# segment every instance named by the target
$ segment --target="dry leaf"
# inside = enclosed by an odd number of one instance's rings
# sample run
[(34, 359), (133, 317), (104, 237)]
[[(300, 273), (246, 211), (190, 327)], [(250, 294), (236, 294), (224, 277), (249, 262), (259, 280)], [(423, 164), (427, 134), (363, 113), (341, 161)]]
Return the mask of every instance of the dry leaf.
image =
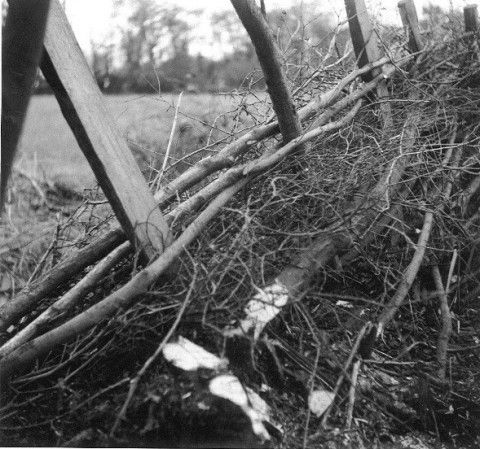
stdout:
[(329, 391), (325, 390), (315, 390), (310, 393), (308, 400), (308, 404), (310, 411), (319, 417), (325, 412), (332, 403), (335, 397), (333, 393)]
[(259, 406), (258, 400), (264, 403), (260, 407), (260, 411), (255, 410), (250, 404), (249, 397), (246, 390), (235, 376), (231, 375), (220, 375), (211, 380), (209, 386), (210, 392), (214, 395), (228, 400), (238, 405), (249, 418), (251, 422), (253, 431), (255, 434), (264, 440), (270, 440), (270, 436), (262, 421), (265, 417), (264, 414), (268, 406), (260, 397), (255, 398), (256, 405)]
[(180, 336), (177, 342), (173, 343), (169, 343), (165, 345), (162, 351), (165, 359), (172, 363), (176, 367), (186, 371), (193, 371), (202, 368), (216, 370), (226, 367), (228, 363), (225, 359), (222, 359), (204, 349), (185, 338)]

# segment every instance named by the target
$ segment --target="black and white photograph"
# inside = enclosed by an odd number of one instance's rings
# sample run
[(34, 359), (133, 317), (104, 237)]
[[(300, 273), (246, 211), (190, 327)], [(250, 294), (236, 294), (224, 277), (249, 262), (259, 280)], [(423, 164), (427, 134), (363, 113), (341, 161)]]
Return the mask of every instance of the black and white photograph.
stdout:
[(250, 448), (273, 449), (480, 449), (480, 0), (2, 0), (0, 234), (0, 447)]

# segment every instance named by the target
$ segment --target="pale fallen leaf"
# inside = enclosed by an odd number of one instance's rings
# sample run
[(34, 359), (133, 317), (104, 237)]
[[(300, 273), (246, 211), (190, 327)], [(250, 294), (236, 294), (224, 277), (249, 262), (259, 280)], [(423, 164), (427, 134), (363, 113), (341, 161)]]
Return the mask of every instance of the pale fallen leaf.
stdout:
[(325, 390), (315, 390), (310, 393), (308, 400), (308, 404), (310, 411), (318, 417), (320, 417), (328, 408), (332, 403), (335, 397), (333, 393), (329, 391)]
[[(210, 392), (214, 395), (230, 401), (239, 406), (250, 420), (252, 425), (253, 432), (263, 440), (270, 440), (270, 436), (262, 421), (264, 418), (262, 412), (257, 411), (250, 404), (249, 397), (246, 390), (235, 376), (231, 375), (219, 375), (210, 381), (209, 386)], [(264, 403), (261, 407), (264, 412), (268, 406)], [(264, 402), (259, 396), (260, 401)]]
[(258, 413), (263, 421), (269, 421), (271, 417), (271, 409), (269, 405), (254, 391), (251, 388), (247, 387), (245, 388), (250, 406)]
[(193, 371), (202, 368), (216, 370), (218, 370), (226, 367), (228, 363), (225, 359), (220, 358), (185, 338), (180, 336), (177, 342), (167, 343), (164, 347), (162, 351), (165, 358), (176, 367), (186, 371)]
[(288, 289), (276, 278), (274, 283), (262, 289), (258, 289), (258, 293), (247, 304), (245, 308), (246, 318), (241, 321), (238, 329), (227, 331), (225, 335), (234, 335), (248, 332), (249, 330), (254, 329), (254, 338), (258, 339), (265, 326), (279, 314), (282, 308), (288, 303), (289, 295)]
[[(260, 416), (262, 420), (267, 422), (275, 428), (278, 432), (283, 433), (283, 429), (281, 425), (273, 421), (272, 416), (272, 412), (271, 408), (255, 391), (248, 387), (246, 387), (247, 394), (250, 405)], [(262, 387), (265, 387), (265, 384), (262, 384)], [(265, 391), (263, 388), (259, 391)]]
[(340, 300), (336, 302), (336, 306), (341, 307), (349, 308), (353, 308), (353, 304), (351, 302), (342, 300)]

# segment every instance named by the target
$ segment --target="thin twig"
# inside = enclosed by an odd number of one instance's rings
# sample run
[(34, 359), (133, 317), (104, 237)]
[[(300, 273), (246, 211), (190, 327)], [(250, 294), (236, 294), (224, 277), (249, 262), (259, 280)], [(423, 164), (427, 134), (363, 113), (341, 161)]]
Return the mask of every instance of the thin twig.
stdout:
[[(314, 388), (316, 374), (318, 367), (319, 360), (321, 352), (321, 343), (315, 335), (316, 344), (317, 346), (316, 351), (316, 355), (314, 364), (308, 384), (309, 388), (309, 395), (311, 395)], [(311, 412), (310, 407), (307, 407), (307, 413), (304, 431), (303, 440), (303, 449), (306, 449), (308, 444), (308, 433), (310, 420), (311, 416)]]
[(22, 176), (29, 180), (32, 185), (37, 192), (41, 199), (41, 205), (45, 205), (47, 202), (47, 198), (45, 193), (35, 178), (19, 167), (15, 167), (13, 172), (16, 172)]
[(178, 118), (178, 113), (182, 98), (183, 94), (183, 90), (179, 95), (177, 102), (173, 121), (166, 150), (165, 152), (163, 161), (161, 169), (154, 180), (152, 184), (152, 190), (156, 193), (160, 187), (161, 179), (166, 169), (171, 150), (177, 122)]
[(442, 322), (442, 327), (437, 340), (437, 361), (439, 365), (438, 376), (440, 380), (444, 381), (446, 376), (446, 366), (447, 360), (448, 344), (452, 330), (452, 325), (449, 305), (448, 304), (448, 296), (444, 288), (439, 269), (437, 265), (432, 267), (432, 273), (436, 288), (441, 294), (439, 297), (440, 307)]
[(36, 277), (43, 267), (48, 257), (55, 247), (58, 241), (58, 237), (60, 230), (60, 226), (58, 222), (55, 230), (54, 235), (51, 242), (49, 246), (42, 256), (40, 260), (37, 264), (33, 272), (30, 276), (26, 284), (26, 288), (28, 288), (32, 282)]
[(458, 256), (458, 252), (456, 248), (455, 248), (453, 253), (452, 258), (449, 269), (445, 291), (447, 295), (450, 290), (450, 285), (452, 280), (453, 274), (455, 268), (456, 262)]
[(342, 372), (337, 380), (333, 393), (334, 394), (334, 398), (331, 404), (324, 414), (322, 419), (321, 426), (325, 428), (336, 398), (340, 389), (342, 385), (347, 372), (355, 357), (356, 356), (364, 335), (370, 331), (372, 324), (368, 321), (361, 329), (358, 334), (356, 340), (347, 360), (343, 368)]
[(419, 269), (423, 260), (427, 244), (429, 239), (433, 224), (433, 212), (427, 211), (424, 217), (424, 223), (417, 243), (415, 252), (410, 263), (404, 273), (401, 281), (394, 295), (385, 306), (377, 321), (377, 337), (382, 333), (385, 326), (393, 317), (404, 300), (409, 291), (411, 286), (417, 275)]
[(358, 378), (359, 371), (361, 366), (362, 360), (358, 359), (353, 365), (352, 372), (350, 387), (349, 392), (349, 403), (347, 412), (346, 427), (347, 430), (350, 430), (352, 421), (355, 401), (355, 397), (356, 389)]

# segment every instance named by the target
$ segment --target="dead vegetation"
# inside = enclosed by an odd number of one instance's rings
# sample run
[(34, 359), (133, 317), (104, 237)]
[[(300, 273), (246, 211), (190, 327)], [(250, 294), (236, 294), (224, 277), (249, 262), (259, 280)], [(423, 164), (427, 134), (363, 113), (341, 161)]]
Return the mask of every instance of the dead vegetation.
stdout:
[[(195, 163), (176, 178), (167, 168), (156, 196), (175, 235), (174, 243), (152, 264), (144, 268), (97, 197), (85, 198), (69, 216), (61, 219), (43, 243), (25, 248), (12, 240), (1, 252), (7, 298), (0, 308), (3, 395), (0, 426), (3, 444), (94, 445), (181, 445), (197, 444), (250, 447), (260, 445), (243, 414), (228, 401), (210, 396), (207, 386), (212, 373), (207, 370), (184, 372), (169, 364), (157, 351), (169, 335), (181, 335), (229, 361), (230, 371), (267, 401), (283, 431), (271, 431), (274, 447), (358, 447), (394, 443), (407, 433), (424, 441), (447, 441), (455, 447), (474, 447), (480, 433), (480, 392), (476, 373), (480, 365), (478, 255), (480, 178), (479, 143), (479, 63), (471, 36), (449, 36), (412, 58), (402, 47), (377, 64), (352, 72), (352, 57), (315, 69), (306, 64), (293, 90), (303, 128), (302, 136), (282, 145), (275, 121), (257, 112), (255, 102), (242, 106), (255, 125), (233, 133), (229, 140), (194, 155)], [(286, 287), (289, 301), (272, 321), (262, 325), (249, 321), (244, 310), (248, 302), (277, 279)], [(316, 417), (307, 406), (310, 393), (320, 387), (336, 394), (334, 402), (322, 416)], [(387, 128), (372, 94), (387, 78), (392, 123)], [(13, 192), (12, 204), (17, 205), (45, 188), (23, 180)], [(313, 88), (318, 77), (334, 76), (337, 84), (328, 91)], [(378, 66), (383, 70), (367, 83), (358, 76)], [(135, 393), (128, 398), (130, 381), (135, 380)], [(294, 154), (297, 147), (308, 143), (303, 154)], [(142, 371), (151, 354), (157, 355)]]

